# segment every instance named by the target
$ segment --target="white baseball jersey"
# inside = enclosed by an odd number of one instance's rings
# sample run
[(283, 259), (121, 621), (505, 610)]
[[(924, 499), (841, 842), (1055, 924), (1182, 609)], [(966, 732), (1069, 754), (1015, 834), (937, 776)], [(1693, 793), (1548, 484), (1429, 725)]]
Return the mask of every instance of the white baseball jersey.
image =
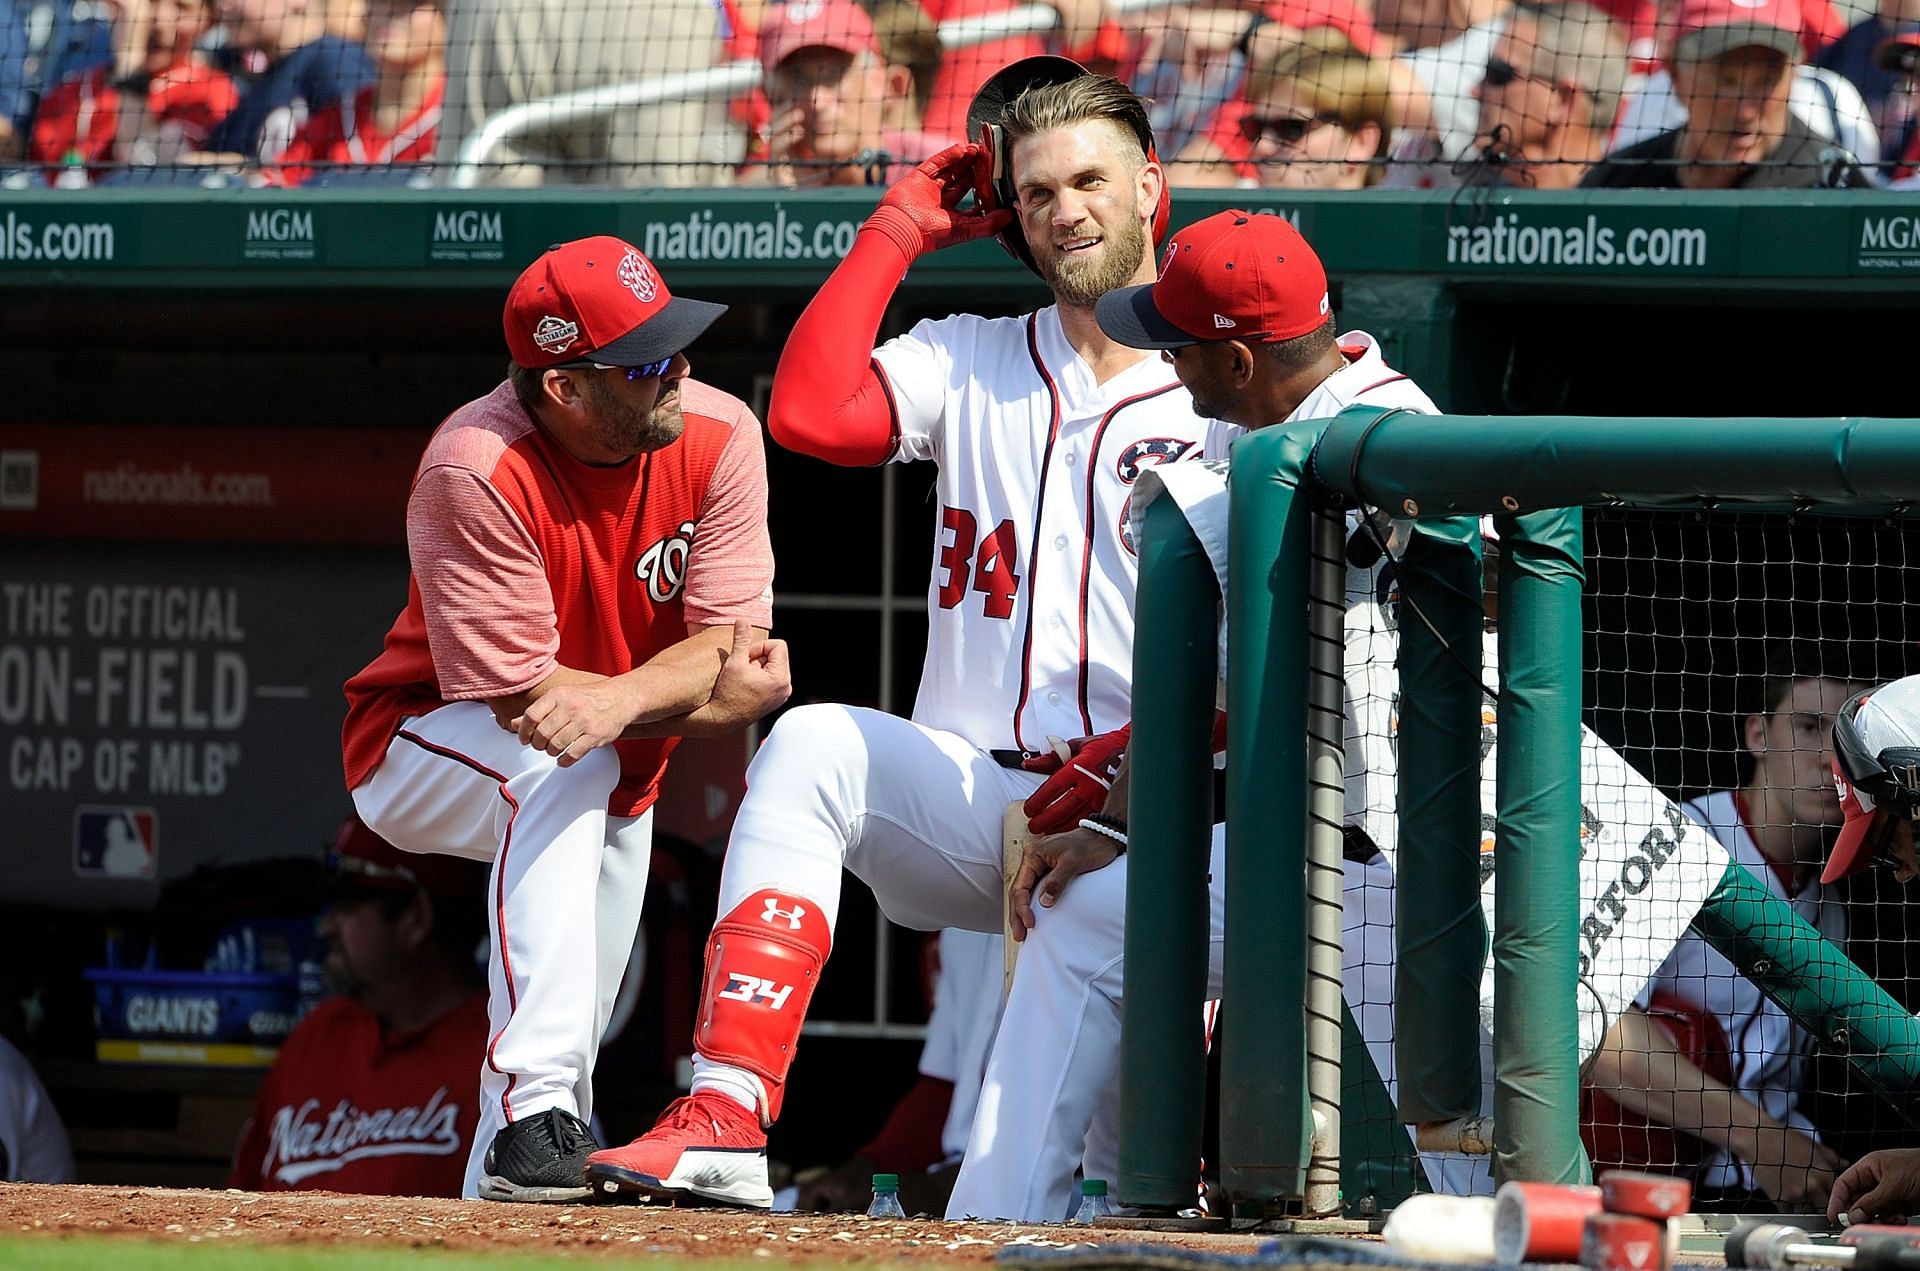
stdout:
[(1022, 317), (989, 319), (967, 314), (924, 322), (874, 352), (898, 419), (895, 461), (930, 459), (937, 463), (938, 526), (929, 591), (929, 644), (913, 720), (966, 738), (981, 748), (1042, 749), (1049, 734), (1069, 738), (1110, 731), (1129, 720), (1136, 559), (1126, 522), (1128, 494), (1143, 468), (1196, 455), (1204, 426), (1165, 360), (1150, 356), (1101, 385), (1068, 343), (1055, 306)]
[[(1817, 1139), (1813, 1125), (1797, 1107), (1812, 1039), (1703, 938), (1690, 928), (1657, 972), (1640, 1000), (1643, 1006), (1658, 989), (1717, 1017), (1726, 1037), (1734, 1089), (1780, 1121)], [(1681, 810), (1713, 834), (1739, 864), (1832, 942), (1842, 943), (1846, 934), (1846, 911), (1831, 889), (1823, 887), (1814, 875), (1798, 895), (1791, 896), (1748, 830), (1734, 791), (1712, 793), (1683, 804)], [(1751, 1169), (1710, 1144), (1698, 1177), (1703, 1185), (1727, 1189), (1753, 1189)]]

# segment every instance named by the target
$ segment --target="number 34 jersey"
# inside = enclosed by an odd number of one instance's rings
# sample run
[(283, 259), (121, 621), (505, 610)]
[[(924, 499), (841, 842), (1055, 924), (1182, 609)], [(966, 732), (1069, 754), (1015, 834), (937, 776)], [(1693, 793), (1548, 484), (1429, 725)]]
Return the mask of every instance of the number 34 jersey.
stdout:
[(1165, 360), (1153, 354), (1101, 385), (1068, 343), (1055, 306), (1022, 317), (990, 319), (965, 314), (922, 323), (876, 350), (873, 358), (891, 398), (896, 434), (894, 461), (930, 459), (937, 463), (937, 520), (929, 591), (929, 640), (913, 720), (957, 734), (984, 748), (1045, 749), (1047, 735), (1070, 738), (1108, 731), (1129, 720), (1137, 554), (1126, 520), (1129, 492), (1146, 467), (1198, 457), (1206, 426)]

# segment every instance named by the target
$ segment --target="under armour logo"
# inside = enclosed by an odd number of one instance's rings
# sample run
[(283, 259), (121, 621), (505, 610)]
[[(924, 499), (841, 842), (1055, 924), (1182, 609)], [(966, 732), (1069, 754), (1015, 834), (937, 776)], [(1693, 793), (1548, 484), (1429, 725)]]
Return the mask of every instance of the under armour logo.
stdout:
[(1216, 329), (1229, 329), (1233, 328), (1237, 325), (1234, 321), (1219, 314), (1215, 313), (1212, 320)]
[(798, 931), (807, 912), (803, 905), (796, 903), (791, 910), (782, 909), (777, 897), (768, 897), (765, 901), (765, 906), (762, 917), (764, 921), (770, 924), (778, 920), (784, 920), (791, 930)]

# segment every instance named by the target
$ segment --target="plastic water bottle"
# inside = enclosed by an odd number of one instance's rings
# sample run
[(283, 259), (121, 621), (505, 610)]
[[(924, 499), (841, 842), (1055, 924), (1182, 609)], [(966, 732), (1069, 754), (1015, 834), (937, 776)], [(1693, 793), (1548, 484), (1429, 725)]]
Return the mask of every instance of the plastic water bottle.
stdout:
[(1093, 1224), (1099, 1219), (1113, 1216), (1113, 1211), (1108, 1199), (1108, 1187), (1105, 1179), (1087, 1178), (1080, 1182), (1080, 1203), (1071, 1221), (1080, 1224)]
[(867, 1217), (877, 1219), (904, 1219), (906, 1215), (899, 1198), (899, 1178), (897, 1174), (881, 1173), (873, 1175), (873, 1195), (866, 1212)]

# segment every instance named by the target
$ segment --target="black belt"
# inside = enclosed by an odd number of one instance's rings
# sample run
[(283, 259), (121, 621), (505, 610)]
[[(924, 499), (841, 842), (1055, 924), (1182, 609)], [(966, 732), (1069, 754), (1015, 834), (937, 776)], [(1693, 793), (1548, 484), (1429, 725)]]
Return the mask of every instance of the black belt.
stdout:
[(1008, 749), (995, 749), (988, 752), (995, 763), (1004, 768), (1017, 769), (1022, 768), (1024, 761), (1042, 752)]

